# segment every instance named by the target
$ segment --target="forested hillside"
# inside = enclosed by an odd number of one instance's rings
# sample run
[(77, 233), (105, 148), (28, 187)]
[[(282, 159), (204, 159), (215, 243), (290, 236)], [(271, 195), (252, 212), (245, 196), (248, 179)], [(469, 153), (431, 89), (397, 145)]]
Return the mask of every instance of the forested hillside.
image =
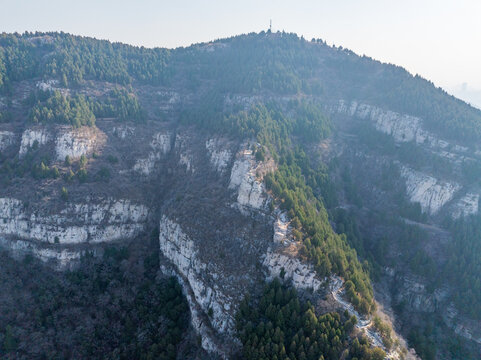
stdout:
[[(63, 250), (81, 249), (77, 267), (54, 273), (29, 255), (19, 262), (23, 268), (16, 273), (14, 261), (6, 252), (0, 279), (10, 295), (0, 295), (0, 355), (9, 358), (109, 358), (150, 359), (199, 358), (231, 355), (249, 359), (379, 359), (407, 354), (398, 341), (393, 345), (391, 325), (405, 337), (423, 359), (477, 357), (480, 340), (476, 327), (481, 317), (480, 246), (479, 192), (481, 112), (400, 67), (382, 63), (317, 39), (307, 40), (294, 34), (266, 32), (248, 34), (177, 49), (149, 49), (61, 33), (0, 34), (0, 136), (0, 178), (5, 195), (23, 199), (6, 200), (0, 221), (15, 221), (1, 229), (1, 241), (32, 241), (19, 223), (44, 221), (33, 230), (51, 232), (53, 241), (41, 240), (49, 246), (67, 246)], [(215, 307), (217, 284), (192, 285), (192, 268), (185, 275), (175, 271), (199, 264), (184, 253), (177, 263), (158, 250), (159, 226), (165, 219), (164, 212), (183, 225), (166, 229), (187, 244), (174, 249), (200, 256), (214, 252), (200, 272), (218, 272), (234, 248), (224, 234), (237, 223), (235, 239), (245, 241), (237, 250), (250, 256), (244, 260), (261, 279), (242, 274), (230, 277), (253, 293)], [(266, 274), (264, 259), (268, 252), (282, 245), (285, 257), (312, 270), (322, 289), (295, 287), (295, 276), (284, 279), (288, 266), (282, 267), (280, 279)], [(285, 233), (282, 244), (272, 244), (270, 232), (262, 244), (245, 240), (264, 226), (270, 228), (285, 215)], [(89, 232), (84, 243), (76, 239), (78, 228), (106, 227), (99, 233), (105, 238), (119, 231), (121, 220), (128, 243), (119, 235), (108, 247)], [(198, 224), (206, 208), (216, 220), (231, 218), (214, 231)], [(51, 227), (62, 222), (76, 225), (68, 243)], [(232, 203), (236, 171), (247, 170), (247, 183), (240, 181), (238, 198)], [(102, 203), (123, 196), (121, 204), (105, 205), (113, 213), (99, 221)], [(343, 284), (340, 294), (349, 306), (343, 307), (331, 285), (338, 279)], [(236, 310), (235, 329), (221, 315)], [(201, 331), (206, 325), (217, 337), (206, 342)], [(57, 216), (86, 209), (73, 220)], [(71, 324), (78, 313), (88, 313), (76, 327)], [(133, 249), (148, 238), (148, 248), (138, 253)], [(209, 299), (192, 306), (193, 300), (205, 295)], [(385, 317), (382, 306), (400, 318)], [(246, 202), (240, 192), (251, 185)], [(380, 335), (362, 336), (365, 328)], [(101, 243), (102, 251), (86, 250)], [(27, 346), (36, 338), (39, 346)]]
[(425, 118), (431, 128), (449, 137), (466, 140), (478, 140), (481, 135), (481, 116), (478, 110), (451, 96), (418, 76), (413, 76), (400, 67), (382, 64), (367, 57), (361, 57), (346, 49), (330, 47), (320, 40), (305, 41), (294, 34), (274, 33), (257, 33), (174, 50), (141, 48), (60, 33), (37, 34), (27, 33), (20, 35), (2, 34), (0, 41), (0, 88), (8, 92), (12, 82), (35, 77), (58, 78), (64, 86), (75, 86), (86, 80), (106, 81), (123, 85), (135, 82), (157, 85), (170, 85), (180, 80), (184, 86), (193, 89), (202, 89), (207, 81), (214, 82), (208, 93), (244, 93), (257, 94), (267, 92), (282, 94), (308, 94), (321, 95), (326, 98), (342, 98), (368, 101), (393, 110)]

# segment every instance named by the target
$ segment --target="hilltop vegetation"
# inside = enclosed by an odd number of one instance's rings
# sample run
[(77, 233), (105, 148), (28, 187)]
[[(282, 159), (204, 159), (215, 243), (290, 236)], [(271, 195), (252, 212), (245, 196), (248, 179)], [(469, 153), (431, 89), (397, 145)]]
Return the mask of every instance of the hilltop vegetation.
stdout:
[(271, 92), (279, 94), (305, 94), (321, 96), (325, 99), (341, 98), (366, 102), (424, 118), (431, 129), (447, 137), (472, 141), (481, 139), (481, 112), (455, 98), (418, 76), (413, 76), (400, 67), (382, 64), (367, 57), (361, 57), (348, 50), (328, 46), (321, 40), (306, 41), (294, 34), (261, 32), (178, 49), (148, 49), (60, 33), (46, 33), (0, 34), (0, 91), (9, 92), (12, 82), (32, 78), (56, 78), (65, 86), (76, 87), (84, 80), (99, 80), (125, 85), (137, 82), (147, 84), (164, 85), (181, 84), (187, 88), (200, 90), (207, 83), (211, 84), (210, 92), (263, 94)]

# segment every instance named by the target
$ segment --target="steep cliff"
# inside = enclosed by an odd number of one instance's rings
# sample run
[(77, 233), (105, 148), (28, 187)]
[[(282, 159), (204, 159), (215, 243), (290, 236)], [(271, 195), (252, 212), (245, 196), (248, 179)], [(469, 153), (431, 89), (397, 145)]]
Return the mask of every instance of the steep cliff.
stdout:
[[(455, 348), (468, 357), (478, 354), (481, 335), (477, 308), (470, 312), (463, 304), (462, 296), (477, 297), (476, 262), (452, 246), (466, 244), (467, 251), (475, 254), (476, 244), (469, 244), (455, 235), (475, 234), (480, 195), (481, 153), (477, 121), (481, 114), (404, 71), (317, 41), (308, 42), (291, 34), (260, 33), (175, 50), (135, 48), (74, 37), (90, 55), (103, 48), (95, 67), (78, 54), (68, 35), (58, 34), (19, 37), (34, 65), (19, 78), (11, 77), (0, 102), (0, 111), (8, 111), (10, 120), (0, 123), (0, 245), (28, 265), (30, 254), (59, 269), (72, 269), (91, 255), (99, 261), (112, 261), (103, 255), (109, 246), (139, 248), (154, 238), (152, 248), (158, 259), (117, 257), (123, 274), (143, 272), (155, 263), (154, 278), (176, 277), (185, 297), (191, 325), (205, 356), (230, 359), (240, 355), (242, 348), (235, 319), (244, 296), (259, 299), (266, 282), (278, 277), (298, 290), (300, 300), (312, 303), (318, 315), (333, 311), (359, 319), (344, 345), (365, 336), (370, 344), (385, 349), (388, 358), (416, 357), (413, 351), (404, 353), (412, 345), (426, 358), (433, 358), (426, 345), (439, 348), (437, 358), (456, 358)], [(56, 80), (54, 74), (71, 74), (72, 68), (82, 76)], [(464, 260), (469, 278), (452, 270)], [(95, 279), (95, 291), (103, 291), (109, 282)], [(378, 318), (394, 326), (391, 339)], [(145, 332), (128, 335), (143, 342)], [(76, 54), (63, 63), (61, 55)], [(32, 116), (33, 108), (45, 116)], [(54, 93), (58, 102), (48, 101)]]
[[(455, 319), (451, 314), (455, 307), (451, 300), (456, 297), (456, 285), (435, 277), (436, 269), (442, 268), (450, 256), (447, 252), (453, 235), (444, 229), (447, 219), (467, 218), (478, 213), (479, 187), (463, 174), (467, 165), (474, 168), (479, 161), (475, 144), (465, 144), (446, 139), (427, 130), (423, 119), (356, 102), (349, 103), (341, 101), (330, 109), (340, 131), (336, 141), (330, 144), (329, 157), (338, 156), (343, 166), (347, 166), (351, 177), (356, 179), (355, 192), (362, 202), (363, 211), (354, 210), (360, 201), (352, 209), (353, 197), (350, 185), (341, 193), (341, 201), (357, 218), (367, 248), (375, 249), (374, 253), (380, 254), (390, 260), (378, 262), (387, 266), (383, 274), (384, 279), (377, 288), (380, 298), (385, 298), (384, 304), (388, 309), (391, 305), (399, 312), (398, 319), (408, 328), (422, 327), (422, 321), (408, 320), (414, 313), (425, 319), (434, 314), (446, 320), (439, 327), (447, 326), (460, 336), (475, 341), (479, 323), (459, 316)], [(379, 253), (380, 237), (388, 235), (391, 239), (388, 248)], [(422, 256), (424, 262), (431, 262), (429, 275), (416, 264)], [(390, 220), (402, 218), (402, 223), (387, 225), (386, 219), (378, 215), (381, 210)], [(403, 197), (412, 205), (400, 205), (399, 196)], [(369, 136), (380, 137), (377, 143)], [(419, 213), (411, 209), (418, 204)], [(410, 242), (409, 238), (416, 238), (418, 242)], [(404, 231), (411, 234), (401, 235)]]
[(62, 161), (68, 156), (72, 159), (77, 159), (84, 155), (90, 155), (95, 151), (99, 151), (105, 140), (105, 136), (100, 132), (95, 129), (91, 129), (87, 127), (84, 127), (80, 129), (60, 128), (57, 136), (55, 140), (55, 148), (57, 160)]
[[(200, 219), (195, 220), (171, 208), (167, 213), (174, 211), (174, 215), (163, 215), (160, 221), (159, 232), (160, 251), (167, 261), (162, 266), (163, 272), (176, 274), (184, 288), (190, 306), (194, 327), (201, 337), (203, 348), (226, 358), (239, 349), (240, 344), (236, 338), (235, 317), (244, 294), (258, 294), (264, 281), (279, 277), (316, 301), (328, 296), (332, 299), (331, 307), (321, 307), (322, 311), (329, 309), (343, 309), (361, 318), (351, 305), (338, 293), (343, 287), (343, 281), (337, 277), (338, 287), (332, 288), (331, 279), (319, 277), (313, 267), (299, 256), (300, 243), (294, 239), (287, 214), (278, 209), (270, 210), (266, 204), (273, 201), (267, 193), (261, 176), (274, 166), (273, 160), (256, 161), (250, 149), (249, 142), (241, 142), (235, 158), (231, 158), (226, 168), (230, 170), (230, 175), (217, 167), (218, 162), (212, 159), (212, 153), (222, 154), (231, 153), (231, 148), (218, 147), (224, 141), (211, 139), (205, 155), (212, 170), (218, 173), (217, 178), (223, 188), (224, 195), (213, 200), (217, 206), (204, 212), (205, 203), (192, 202), (188, 207), (193, 206)], [(378, 346), (384, 347), (376, 332), (366, 318), (359, 327), (359, 331), (364, 332)], [(398, 358), (402, 350), (401, 346), (393, 348), (389, 358)], [(210, 225), (209, 230), (205, 230), (205, 224), (199, 229), (199, 223), (206, 223)], [(230, 220), (228, 228), (224, 222), (227, 215)], [(200, 168), (200, 163), (194, 163), (193, 167)], [(190, 174), (196, 178), (196, 173)]]
[(416, 202), (421, 205), (422, 211), (434, 214), (440, 210), (446, 203), (450, 201), (456, 192), (460, 189), (460, 184), (445, 182), (444, 183), (428, 175), (415, 171), (404, 166), (401, 170), (402, 177), (406, 179), (406, 188), (408, 197), (412, 202)]
[[(161, 159), (161, 157), (166, 155), (171, 149), (171, 139), (172, 135), (169, 133), (158, 133), (153, 136), (152, 142), (151, 140), (150, 144), (151, 150), (148, 154), (147, 158), (142, 158), (137, 160), (133, 168), (133, 170), (137, 171), (144, 175), (149, 175), (155, 167), (157, 161)], [(126, 134), (132, 135), (133, 131), (129, 131), (122, 129), (119, 136), (123, 139), (128, 135)], [(116, 130), (116, 133), (119, 134), (119, 130)]]

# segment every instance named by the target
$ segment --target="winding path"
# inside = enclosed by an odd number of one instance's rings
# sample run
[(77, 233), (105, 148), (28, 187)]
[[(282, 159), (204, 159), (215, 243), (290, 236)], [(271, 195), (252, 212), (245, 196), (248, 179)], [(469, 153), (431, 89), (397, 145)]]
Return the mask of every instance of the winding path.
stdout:
[[(348, 311), (350, 315), (354, 315), (358, 320), (356, 327), (364, 332), (371, 342), (373, 346), (379, 347), (386, 350), (383, 344), (382, 339), (378, 332), (377, 332), (372, 325), (372, 322), (370, 318), (366, 318), (360, 315), (348, 301), (344, 300), (342, 296), (344, 288), (343, 286), (344, 284), (342, 279), (336, 276), (331, 277), (330, 287), (331, 293), (333, 297), (344, 309)], [(385, 358), (390, 359), (399, 359), (399, 354), (395, 351), (390, 351)]]

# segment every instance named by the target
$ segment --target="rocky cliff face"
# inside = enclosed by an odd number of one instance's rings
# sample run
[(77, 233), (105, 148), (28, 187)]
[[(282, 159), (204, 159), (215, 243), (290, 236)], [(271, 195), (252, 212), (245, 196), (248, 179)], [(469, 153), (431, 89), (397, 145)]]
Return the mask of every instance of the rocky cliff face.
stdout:
[(105, 135), (101, 132), (94, 128), (84, 127), (77, 129), (72, 129), (68, 127), (61, 127), (55, 141), (55, 149), (58, 162), (64, 160), (68, 156), (72, 159), (77, 159), (84, 155), (91, 155), (95, 150), (99, 151), (102, 146), (105, 142)]
[(32, 255), (46, 263), (51, 263), (53, 267), (61, 271), (67, 269), (75, 267), (83, 254), (85, 254), (85, 250), (75, 249), (61, 248), (57, 246), (49, 246), (37, 242), (25, 240), (15, 240), (4, 237), (0, 237), (0, 246), (5, 249), (6, 249), (16, 257), (20, 259), (27, 255)]
[(436, 213), (447, 203), (452, 199), (454, 195), (461, 187), (459, 184), (439, 180), (433, 177), (411, 169), (404, 166), (401, 170), (401, 175), (406, 181), (406, 188), (408, 197), (411, 201), (420, 203), (422, 211), (432, 214)]
[[(425, 215), (424, 220), (412, 221), (405, 219), (401, 220), (425, 233), (416, 251), (426, 253), (436, 266), (443, 266), (446, 256), (443, 252), (446, 244), (452, 241), (451, 235), (443, 229), (446, 218), (466, 217), (478, 213), (479, 203), (479, 187), (459, 175), (466, 164), (475, 168), (479, 162), (476, 145), (459, 144), (445, 139), (427, 130), (423, 119), (405, 114), (401, 114), (357, 101), (347, 102), (342, 100), (328, 107), (341, 133), (331, 145), (330, 152), (342, 159), (340, 163), (352, 170), (351, 176), (356, 179), (356, 188), (363, 201), (363, 212), (357, 212), (366, 238), (378, 238), (380, 233), (393, 238), (397, 237), (383, 220), (374, 220), (367, 215), (382, 212), (402, 218), (397, 207), (400, 201), (394, 194), (399, 194), (410, 202), (419, 204), (421, 210)], [(407, 326), (417, 323), (415, 316), (439, 316), (445, 319), (444, 323), (458, 335), (475, 342), (479, 335), (479, 323), (460, 316), (451, 300), (456, 292), (441, 280), (434, 288), (428, 277), (412, 273), (405, 262), (392, 260), (390, 266), (397, 262), (397, 267), (385, 270), (381, 283), (390, 284), (378, 287), (379, 292), (387, 294), (383, 305), (403, 310), (399, 319)], [(375, 136), (388, 136), (395, 145), (387, 149), (377, 143), (371, 149), (356, 131), (361, 127)], [(395, 259), (409, 252), (409, 243), (398, 247), (391, 244), (385, 256)], [(416, 158), (403, 156), (399, 153), (408, 146), (417, 151), (410, 153), (439, 163), (423, 162)], [(391, 175), (397, 168), (400, 174), (396, 179), (384, 180), (388, 171)], [(352, 203), (341, 197), (344, 208), (351, 209)], [(415, 252), (406, 261), (414, 261)], [(443, 171), (448, 167), (453, 171)]]
[[(457, 166), (466, 162), (476, 161), (477, 152), (463, 145), (448, 141), (425, 129), (424, 122), (421, 118), (382, 109), (378, 107), (356, 101), (348, 102), (341, 100), (339, 102), (326, 108), (333, 114), (338, 114), (365, 121), (369, 121), (370, 125), (380, 132), (391, 136), (396, 143), (411, 143), (424, 149), (429, 153), (433, 153), (440, 157)], [(451, 205), (449, 211), (453, 218), (478, 213), (477, 203), (478, 193), (472, 193), (470, 187), (464, 187), (452, 179), (441, 178), (418, 171), (401, 164), (401, 174), (406, 183), (406, 194), (411, 201), (419, 203), (423, 211), (432, 215), (438, 213), (444, 206)], [(457, 199), (455, 204), (450, 204), (451, 199)], [(455, 197), (457, 193), (462, 195)]]
[(227, 169), (230, 163), (232, 158), (232, 154), (230, 150), (222, 147), (221, 142), (220, 144), (221, 139), (210, 139), (206, 141), (206, 148), (208, 152), (210, 157), (210, 161), (212, 165), (219, 173), (223, 174)]
[[(80, 166), (75, 162), (83, 155), (89, 159), (85, 171), (93, 173), (83, 187), (74, 178), (69, 180), (48, 178), (30, 182), (29, 175), (3, 189), (0, 196), (0, 235), (2, 246), (14, 253), (24, 254), (29, 252), (45, 261), (54, 261), (59, 268), (71, 267), (85, 251), (94, 251), (103, 244), (134, 239), (147, 230), (151, 212), (144, 198), (135, 192), (130, 180), (121, 181), (124, 192), (112, 184), (107, 188), (95, 181), (94, 175), (96, 170), (105, 166), (98, 157), (104, 152), (104, 148), (107, 144), (110, 151), (118, 151), (113, 136), (116, 128), (105, 127), (106, 132), (96, 127), (84, 127), (76, 129), (66, 126), (52, 126), (39, 125), (26, 127), (19, 132), (8, 132), (2, 142), (8, 155), (18, 158), (19, 163), (40, 157), (53, 168), (62, 169), (67, 155), (73, 163), (74, 171)], [(60, 190), (63, 186), (69, 190), (65, 198), (61, 198)]]
[[(449, 147), (450, 143), (442, 139), (425, 129), (421, 118), (388, 110), (368, 104), (355, 101), (349, 103), (340, 99), (339, 103), (331, 108), (332, 112), (348, 115), (352, 117), (356, 117), (363, 120), (367, 120), (371, 121), (377, 130), (393, 137), (396, 142), (414, 142), (418, 144), (427, 144), (432, 147), (436, 147), (444, 149)], [(465, 147), (460, 146), (458, 150), (464, 152), (469, 150)]]
[(108, 242), (120, 239), (133, 237), (142, 231), (147, 220), (148, 210), (145, 206), (132, 204), (127, 200), (116, 200), (110, 199), (106, 200), (96, 199), (86, 203), (70, 204), (56, 214), (46, 215), (42, 210), (28, 209), (25, 203), (13, 198), (0, 198), (0, 235), (49, 243), (70, 244)]
[(22, 157), (35, 145), (37, 147), (48, 145), (52, 141), (57, 161), (64, 161), (67, 156), (74, 160), (79, 158), (83, 155), (90, 155), (96, 151), (100, 153), (102, 147), (105, 143), (106, 137), (99, 129), (95, 128), (84, 127), (77, 129), (67, 126), (54, 126), (50, 127), (44, 126), (37, 126), (37, 127), (25, 129), (21, 136), (20, 147), (18, 151), (19, 156)]
[[(163, 216), (160, 221), (159, 232), (160, 251), (167, 261), (163, 266), (164, 271), (174, 273), (180, 280), (188, 297), (194, 324), (202, 339), (202, 345), (206, 350), (213, 351), (222, 357), (226, 357), (240, 345), (235, 336), (235, 323), (234, 318), (238, 305), (246, 293), (260, 291), (261, 281), (265, 277), (261, 265), (261, 260), (270, 240), (266, 241), (263, 234), (272, 239), (272, 222), (262, 211), (267, 199), (261, 180), (254, 175), (256, 169), (262, 167), (246, 148), (246, 143), (241, 146), (234, 160), (231, 148), (221, 139), (210, 139), (205, 142), (204, 153), (204, 160), (198, 161), (193, 157), (191, 149), (186, 146), (189, 136), (179, 135), (175, 138), (179, 166), (186, 171), (189, 177), (197, 177), (201, 168), (215, 174), (224, 195), (212, 201), (217, 206), (208, 212), (197, 209), (199, 214), (212, 228), (206, 233), (192, 226), (192, 220), (182, 214)], [(226, 218), (230, 218), (230, 226), (225, 226)], [(205, 206), (205, 204), (192, 204), (187, 206)]]
[[(205, 205), (194, 202), (185, 206), (194, 206), (198, 219), (187, 218), (181, 210), (165, 209), (159, 225), (159, 241), (161, 254), (166, 259), (162, 266), (163, 271), (178, 277), (187, 296), (192, 315), (193, 324), (202, 340), (202, 347), (226, 359), (238, 349), (239, 344), (235, 336), (235, 314), (244, 295), (248, 293), (252, 296), (260, 292), (264, 281), (279, 277), (315, 299), (331, 296), (337, 308), (346, 309), (360, 316), (337, 292), (342, 289), (343, 281), (339, 279), (335, 297), (331, 293), (331, 279), (319, 278), (312, 266), (299, 258), (298, 253), (300, 245), (292, 236), (288, 215), (277, 209), (270, 211), (266, 205), (271, 201), (262, 182), (262, 175), (275, 164), (270, 160), (256, 161), (251, 150), (252, 144), (244, 142), (238, 146), (235, 157), (229, 155), (234, 151), (221, 139), (209, 139), (206, 144), (204, 164), (198, 159), (191, 158), (194, 169), (205, 169), (205, 165), (213, 171), (222, 189), (223, 195), (216, 194), (215, 206), (208, 211), (204, 210)], [(373, 339), (377, 336), (367, 319), (359, 329)], [(200, 171), (192, 172), (185, 168), (189, 177), (197, 177)], [(398, 358), (400, 349), (396, 348), (389, 356)], [(230, 220), (229, 227), (225, 226), (226, 215)], [(383, 346), (379, 341), (375, 345)], [(219, 158), (227, 160), (218, 162)]]
[[(195, 112), (210, 104), (210, 95), (225, 95), (214, 99), (212, 110), (235, 111), (273, 102), (287, 119), (296, 112), (292, 104), (314, 101), (315, 117), (319, 106), (331, 114), (333, 129), (331, 136), (320, 144), (305, 143), (301, 147), (312, 164), (326, 166), (332, 185), (332, 207), (328, 209), (332, 227), (347, 234), (348, 243), (356, 248), (361, 261), (378, 258), (380, 267), (363, 264), (376, 275), (375, 294), (390, 315), (401, 314), (393, 323), (406, 336), (421, 317), (441, 319), (447, 335), (440, 342), (456, 334), (478, 345), (481, 338), (481, 323), (465, 317), (455, 305), (455, 292), (438, 276), (427, 277), (449, 261), (445, 248), (454, 240), (444, 224), (479, 213), (481, 150), (479, 144), (449, 140), (438, 134), (433, 120), (391, 110), (389, 106), (411, 110), (406, 104), (400, 105), (391, 99), (402, 94), (419, 115), (432, 107), (443, 121), (450, 121), (439, 109), (458, 111), (465, 119), (480, 115), (399, 69), (357, 57), (351, 52), (316, 42), (289, 40), (292, 35), (267, 33), (244, 38), (268, 49), (259, 59), (283, 42), (297, 44), (297, 51), (279, 52), (280, 67), (270, 84), (255, 63), (248, 79), (238, 79), (221, 66), (206, 72), (210, 55), (232, 56), (242, 37), (171, 51), (172, 57), (156, 52), (150, 62), (159, 59), (161, 67), (145, 75), (135, 63), (138, 52), (128, 48), (112, 63), (123, 76), (120, 83), (107, 72), (79, 69), (86, 79), (70, 89), (43, 71), (44, 63), (59, 45), (52, 35), (17, 38), (32, 50), (33, 63), (42, 65), (35, 78), (9, 79), (8, 90), (0, 98), (0, 109), (9, 121), (0, 123), (0, 238), (0, 245), (17, 255), (31, 254), (61, 269), (72, 267), (83, 254), (99, 255), (111, 243), (136, 245), (157, 231), (161, 273), (177, 277), (189, 303), (192, 325), (201, 339), (202, 347), (216, 357), (231, 358), (241, 347), (235, 336), (234, 316), (244, 295), (259, 296), (265, 281), (277, 277), (296, 286), (301, 296), (311, 301), (319, 312), (345, 310), (359, 318), (358, 329), (366, 334), (374, 345), (383, 345), (369, 318), (362, 318), (345, 297), (344, 280), (335, 276), (321, 278), (303, 255), (303, 248), (293, 235), (288, 213), (282, 212), (265, 188), (264, 175), (276, 169), (277, 163), (269, 156), (254, 156), (261, 145), (254, 138), (232, 138), (211, 128), (216, 123)], [(112, 114), (121, 109), (121, 118), (97, 118), (96, 126), (75, 128), (57, 124), (32, 124), (28, 117), (30, 95), (38, 90), (71, 96), (80, 95), (111, 107)], [(146, 115), (145, 122), (112, 104), (114, 89), (134, 94)], [(425, 91), (428, 101), (412, 101), (418, 90)], [(302, 136), (292, 131), (292, 146), (300, 145)], [(315, 69), (302, 60), (320, 57)], [(400, 358), (400, 347), (395, 347), (387, 357)], [(318, 195), (325, 191), (322, 184), (312, 189)], [(327, 90), (319, 97), (318, 84)], [(391, 91), (382, 95), (378, 85)], [(101, 56), (111, 59), (110, 50)]]
[[(359, 316), (343, 296), (343, 280), (338, 278), (320, 278), (312, 266), (299, 255), (300, 245), (292, 235), (288, 215), (275, 208), (263, 182), (263, 175), (276, 169), (276, 163), (270, 158), (258, 162), (252, 150), (261, 145), (250, 139), (227, 139), (169, 123), (120, 124), (100, 119), (96, 127), (75, 129), (64, 126), (28, 126), (18, 131), (0, 131), (0, 148), (14, 150), (19, 159), (35, 151), (52, 155), (52, 166), (63, 167), (67, 156), (79, 167), (76, 161), (83, 155), (88, 158), (86, 169), (93, 178), (105, 167), (113, 174), (109, 183), (90, 181), (72, 184), (49, 179), (39, 181), (32, 186), (41, 190), (38, 194), (25, 193), (25, 183), (0, 191), (0, 244), (18, 254), (30, 253), (46, 261), (55, 260), (60, 268), (70, 267), (86, 251), (94, 252), (106, 243), (135, 240), (139, 235), (158, 226), (162, 273), (177, 276), (189, 303), (193, 327), (198, 332), (204, 349), (223, 358), (228, 358), (239, 350), (240, 345), (235, 336), (235, 314), (245, 294), (259, 295), (265, 280), (280, 277), (317, 303), (325, 303), (320, 299), (329, 298), (331, 306), (320, 310), (346, 310)], [(435, 216), (447, 211), (454, 217), (464, 216), (478, 212), (479, 192), (455, 179), (447, 178), (428, 169), (416, 169), (397, 160), (404, 196), (412, 202), (419, 202), (424, 213)], [(465, 148), (458, 144), (451, 144), (424, 130), (422, 119), (355, 102), (348, 103), (342, 101), (330, 108), (332, 113), (349, 121), (368, 122), (377, 131), (391, 136), (396, 143), (412, 142), (455, 163), (470, 156)], [(395, 273), (401, 295), (393, 297), (393, 303), (406, 302), (415, 311), (431, 313), (445, 309), (448, 290), (429, 293), (423, 280)], [(183, 99), (183, 95), (173, 91), (161, 91), (158, 107), (166, 116), (170, 115)], [(383, 346), (369, 319), (362, 319), (359, 327), (376, 345)], [(226, 99), (227, 104), (241, 103), (246, 106), (263, 98), (234, 96)], [(60, 200), (60, 186), (66, 186), (69, 191), (69, 200)], [(476, 332), (466, 325), (460, 333), (476, 338)], [(331, 156), (341, 155), (346, 148), (344, 144), (334, 151)], [(400, 348), (396, 348), (388, 355), (394, 359), (400, 355)], [(356, 153), (369, 157), (353, 145)], [(461, 326), (450, 316), (454, 328)], [(291, 99), (287, 97), (278, 100), (284, 104)]]
[(57, 213), (48, 214), (48, 203), (42, 208), (38, 208), (14, 198), (0, 198), (0, 241), (2, 246), (16, 255), (30, 253), (44, 261), (54, 261), (56, 268), (67, 268), (73, 266), (85, 251), (88, 244), (95, 253), (95, 244), (104, 244), (116, 241), (134, 238), (145, 230), (149, 213), (146, 206), (138, 204), (132, 204), (129, 200), (99, 199), (90, 199), (86, 202), (67, 205)]
[(463, 216), (465, 217), (470, 215), (474, 215), (478, 213), (479, 205), (479, 194), (472, 193), (468, 193), (461, 197), (455, 205), (453, 211), (452, 215), (455, 219)]
[[(228, 358), (239, 350), (240, 344), (235, 335), (235, 314), (245, 294), (260, 294), (265, 280), (280, 277), (311, 297), (320, 299), (330, 295), (330, 279), (319, 278), (312, 267), (298, 256), (299, 245), (291, 235), (288, 215), (268, 205), (273, 201), (266, 192), (263, 176), (277, 167), (273, 160), (257, 161), (252, 149), (260, 145), (250, 140), (237, 141), (216, 137), (199, 136), (188, 129), (177, 129), (161, 126), (152, 131), (148, 126), (112, 125), (107, 121), (98, 123), (98, 128), (30, 127), (17, 136), (18, 156), (23, 157), (30, 151), (54, 152), (56, 166), (62, 167), (67, 156), (74, 162), (84, 154), (88, 159), (87, 170), (94, 172), (105, 164), (106, 155), (119, 160), (111, 167), (119, 179), (107, 185), (86, 182), (78, 192), (73, 189), (68, 201), (60, 201), (58, 190), (52, 181), (42, 198), (30, 204), (19, 188), (0, 199), (0, 240), (2, 245), (16, 254), (30, 253), (44, 261), (55, 261), (58, 268), (70, 267), (87, 251), (95, 253), (103, 244), (134, 239), (157, 223), (159, 228), (159, 248), (162, 259), (161, 271), (179, 279), (189, 303), (193, 327), (198, 332), (204, 349), (223, 358)], [(345, 309), (347, 303), (337, 293), (333, 300), (339, 309)], [(342, 289), (342, 279), (337, 290)]]
[(252, 150), (248, 149), (248, 146), (243, 146), (243, 149), (236, 155), (236, 159), (232, 167), (229, 185), (229, 189), (233, 189), (237, 191), (237, 206), (244, 210), (250, 208), (258, 210), (265, 209), (267, 202), (267, 198), (265, 194), (265, 187), (261, 180), (257, 178), (257, 171), (261, 171), (259, 170), (253, 155)]
[[(172, 147), (171, 140), (172, 142), (172, 134), (168, 132), (164, 133), (159, 132), (154, 135), (150, 143), (150, 150), (146, 158), (142, 158), (137, 160), (133, 168), (133, 170), (138, 172), (144, 175), (149, 175), (153, 170), (156, 164), (161, 158), (169, 153)], [(123, 130), (116, 130), (116, 132), (123, 140), (131, 132), (123, 128)]]
[(26, 129), (22, 134), (21, 142), (19, 152), (19, 154), (22, 158), (28, 151), (31, 148), (36, 144), (36, 146), (41, 146), (46, 144), (51, 140), (51, 136), (45, 127), (34, 128)]
[[(159, 236), (160, 252), (173, 264), (173, 271), (164, 265), (163, 269), (164, 273), (171, 273), (177, 276), (187, 295), (192, 316), (192, 320), (194, 328), (202, 339), (202, 347), (207, 351), (216, 353), (225, 358), (228, 353), (224, 346), (218, 343), (214, 331), (223, 334), (228, 334), (232, 338), (234, 330), (234, 315), (232, 307), (233, 299), (226, 295), (225, 289), (220, 288), (216, 281), (223, 275), (212, 271), (211, 266), (201, 260), (198, 255), (199, 251), (194, 242), (185, 234), (177, 223), (173, 222), (164, 216), (160, 221)], [(209, 323), (214, 330), (210, 328)]]

